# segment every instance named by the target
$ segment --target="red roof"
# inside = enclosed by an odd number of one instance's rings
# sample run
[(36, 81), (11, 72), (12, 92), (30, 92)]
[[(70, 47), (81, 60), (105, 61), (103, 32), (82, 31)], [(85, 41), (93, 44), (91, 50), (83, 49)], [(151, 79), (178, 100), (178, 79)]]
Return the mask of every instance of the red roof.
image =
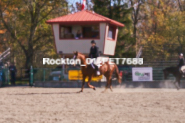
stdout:
[(91, 22), (89, 23), (98, 22), (98, 23), (103, 22), (110, 23), (110, 24), (122, 27), (124, 27), (124, 24), (121, 23), (116, 21), (103, 16), (98, 14), (97, 13), (85, 10), (82, 11), (78, 12), (76, 12), (76, 13), (63, 16), (52, 19), (46, 21), (46, 23), (52, 24), (53, 23), (71, 23), (86, 22)]

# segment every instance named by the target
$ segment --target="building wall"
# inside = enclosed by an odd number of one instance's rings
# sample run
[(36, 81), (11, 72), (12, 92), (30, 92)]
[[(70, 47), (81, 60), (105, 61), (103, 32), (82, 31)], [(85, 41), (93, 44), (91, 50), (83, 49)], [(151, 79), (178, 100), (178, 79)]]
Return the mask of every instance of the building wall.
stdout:
[(104, 53), (106, 55), (114, 55), (115, 53), (116, 44), (117, 42), (118, 28), (116, 29), (115, 40), (110, 40), (107, 38), (108, 34), (109, 27), (107, 24), (106, 31), (105, 40)]
[(104, 54), (107, 55), (114, 55), (116, 43), (116, 41), (114, 41), (106, 40), (105, 43)]
[[(73, 54), (73, 51), (77, 51), (85, 54), (88, 54), (91, 46), (90, 41), (91, 43), (92, 39), (77, 39), (63, 40), (59, 39), (59, 24), (53, 24), (52, 27), (53, 25), (53, 30), (54, 34), (55, 42), (57, 52), (58, 54), (60, 50), (61, 51), (65, 54)], [(99, 48), (99, 52), (100, 50), (103, 54), (104, 47), (105, 35), (106, 26), (106, 23), (100, 23), (100, 38), (101, 39), (97, 40), (95, 38), (96, 44)], [(75, 32), (78, 27), (71, 31), (74, 33), (77, 33)]]

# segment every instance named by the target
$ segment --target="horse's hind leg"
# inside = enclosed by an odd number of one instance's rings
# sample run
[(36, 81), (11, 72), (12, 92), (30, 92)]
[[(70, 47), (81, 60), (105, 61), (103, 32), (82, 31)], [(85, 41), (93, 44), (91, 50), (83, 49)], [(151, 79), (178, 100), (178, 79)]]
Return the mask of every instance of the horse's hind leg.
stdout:
[(106, 86), (104, 91), (102, 93), (106, 92), (107, 89), (109, 84), (108, 85), (109, 81), (108, 83), (109, 80), (107, 80)]
[(107, 90), (109, 85), (110, 85), (110, 78), (108, 77), (106, 77), (107, 83), (104, 91), (103, 92), (103, 93), (107, 91), (105, 90)]
[(112, 88), (112, 79), (110, 79), (110, 90), (113, 91)]

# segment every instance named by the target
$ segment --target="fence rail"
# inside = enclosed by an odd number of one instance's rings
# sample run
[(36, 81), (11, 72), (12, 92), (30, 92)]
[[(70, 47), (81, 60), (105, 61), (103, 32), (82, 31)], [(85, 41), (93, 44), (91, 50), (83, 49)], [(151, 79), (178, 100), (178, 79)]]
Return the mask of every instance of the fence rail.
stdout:
[[(66, 69), (64, 73), (62, 69), (58, 69), (44, 68), (40, 69), (38, 68), (34, 68), (33, 71), (33, 82), (38, 81), (42, 82), (49, 81), (56, 81), (67, 82), (72, 81), (74, 80), (70, 80), (68, 74), (70, 70), (81, 70), (79, 69)], [(166, 80), (164, 79), (163, 70), (165, 68), (161, 67), (153, 67), (153, 80), (155, 81)], [(122, 72), (122, 81), (132, 81), (132, 68), (119, 68), (119, 71)], [(175, 78), (171, 73), (168, 78), (168, 80), (175, 80)], [(76, 78), (80, 78), (81, 76), (82, 75), (78, 74)], [(76, 81), (81, 81), (81, 79), (76, 79)]]
[[(29, 83), (32, 87), (36, 81), (41, 82), (46, 82), (50, 81), (53, 82), (57, 81), (59, 82), (63, 82), (80, 81), (78, 82), (82, 81), (80, 73), (74, 76), (77, 78), (74, 80), (70, 80), (68, 75), (69, 71), (74, 70), (80, 71), (80, 68), (69, 68), (64, 70), (60, 68), (61, 69), (45, 68), (31, 68), (29, 74), (30, 72)], [(4, 69), (0, 69), (0, 86), (4, 86), (9, 85), (10, 82), (9, 71), (7, 68), (2, 68)], [(128, 81), (132, 81), (132, 68), (130, 67), (128, 67), (123, 68), (119, 68), (119, 71), (122, 72), (122, 80), (123, 82)], [(163, 71), (164, 67), (153, 67), (153, 79), (154, 81), (158, 81), (165, 80), (163, 75)], [(175, 80), (175, 78), (174, 76), (170, 74), (168, 78), (168, 80)], [(105, 78), (100, 79), (103, 81), (106, 81)]]

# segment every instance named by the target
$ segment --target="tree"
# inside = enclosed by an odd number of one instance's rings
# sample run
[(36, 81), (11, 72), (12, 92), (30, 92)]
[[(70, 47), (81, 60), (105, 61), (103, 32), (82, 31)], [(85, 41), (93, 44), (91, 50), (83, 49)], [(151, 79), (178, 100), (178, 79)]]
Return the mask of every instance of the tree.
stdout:
[[(19, 45), (13, 45), (15, 46), (19, 46), (23, 52), (25, 56), (25, 67), (27, 68), (31, 66), (29, 65), (33, 65), (34, 55), (35, 54), (36, 54), (38, 50), (43, 50), (47, 48), (45, 47), (50, 47), (53, 40), (50, 36), (52, 35), (51, 30), (49, 25), (45, 24), (45, 21), (51, 17), (53, 17), (52, 14), (60, 13), (60, 15), (66, 14), (67, 8), (67, 2), (64, 0), (13, 0), (15, 1), (9, 0), (1, 0), (0, 3), (0, 19), (3, 25), (3, 28), (5, 28), (11, 37), (12, 41), (11, 44), (15, 43)], [(64, 7), (66, 8), (61, 8)]]
[[(179, 9), (177, 2), (169, 0), (150, 0), (152, 1), (147, 1), (144, 6), (145, 6), (145, 14), (147, 18), (142, 22), (140, 27), (139, 29), (143, 36), (142, 40), (142, 44), (146, 46), (145, 49), (145, 55), (146, 55), (145, 59), (151, 60), (165, 60), (169, 59), (180, 52), (182, 52), (185, 43), (184, 36), (185, 32), (184, 23), (185, 25), (184, 18), (185, 20), (184, 12)], [(151, 58), (152, 55), (152, 59)]]
[(138, 27), (137, 27), (145, 17), (143, 13), (144, 11), (143, 6), (145, 2), (145, 0), (129, 0), (128, 2), (130, 5), (132, 9), (132, 18), (133, 30), (133, 34), (134, 42), (136, 42), (136, 52), (137, 54), (137, 49), (140, 42), (139, 43), (139, 39), (140, 41), (139, 36), (137, 36), (138, 32), (137, 33), (137, 28), (140, 28)]

